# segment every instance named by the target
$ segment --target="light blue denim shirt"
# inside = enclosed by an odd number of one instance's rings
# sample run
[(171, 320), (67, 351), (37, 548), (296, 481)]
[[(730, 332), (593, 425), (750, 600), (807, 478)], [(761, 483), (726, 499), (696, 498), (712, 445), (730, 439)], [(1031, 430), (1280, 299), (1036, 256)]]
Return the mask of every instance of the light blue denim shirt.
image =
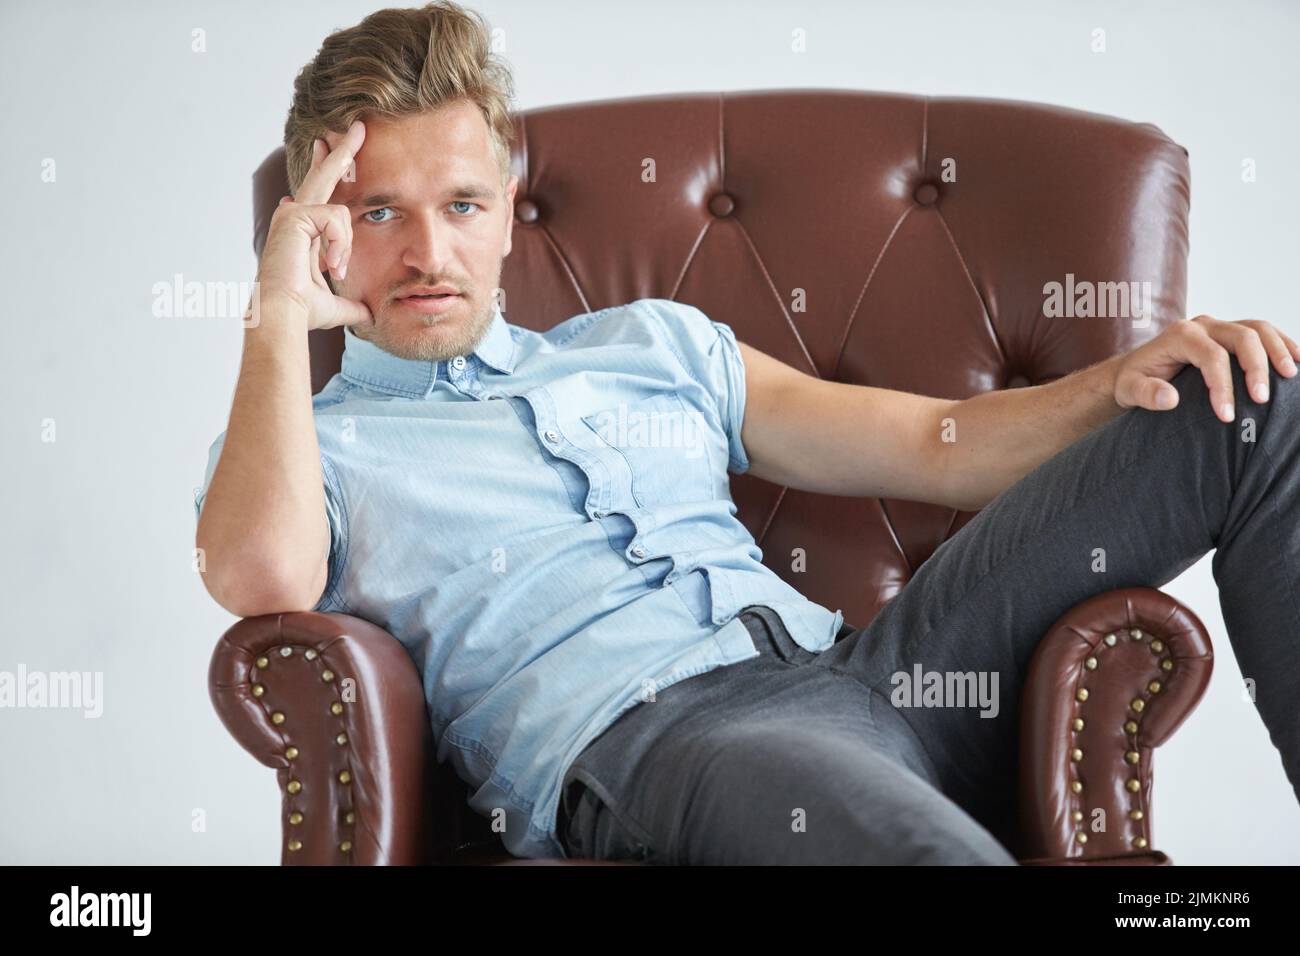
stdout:
[[(554, 832), (562, 778), (579, 751), (622, 713), (680, 680), (759, 655), (737, 612), (752, 603), (773, 607), (801, 647), (818, 652), (833, 644), (844, 615), (811, 602), (760, 562), (763, 554), (736, 515), (727, 472), (743, 473), (750, 465), (740, 439), (746, 394), (743, 362), (731, 328), (689, 305), (662, 299), (646, 299), (572, 317), (543, 334), (507, 324), (499, 309), (475, 352), (440, 363), (399, 358), (347, 330), (341, 369), (313, 400), (331, 536), (328, 583), (316, 610), (351, 613), (383, 627), (405, 646), (421, 675), (440, 762), (450, 759), (471, 790), (470, 806), (484, 816), (504, 817), (503, 844), (518, 857), (565, 857)], [(226, 432), (213, 442), (204, 484), (195, 497), (197, 517)]]

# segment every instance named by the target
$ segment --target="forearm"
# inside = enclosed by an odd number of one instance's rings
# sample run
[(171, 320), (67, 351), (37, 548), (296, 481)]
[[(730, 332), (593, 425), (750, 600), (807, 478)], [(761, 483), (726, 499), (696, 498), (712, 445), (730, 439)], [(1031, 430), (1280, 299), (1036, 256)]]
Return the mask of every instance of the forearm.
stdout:
[(748, 392), (742, 437), (750, 462), (749, 474), (776, 484), (820, 494), (941, 502), (945, 490), (938, 465), (940, 421), (954, 403), (921, 394), (824, 380), (791, 370), (762, 353), (745, 346)]
[(311, 607), (319, 595), (329, 545), (321, 467), (312, 409), (306, 316), (291, 307), (265, 306), (258, 324), (246, 329), (240, 373), (224, 442), (201, 512), (196, 543), (205, 553), (205, 582), (213, 596), (228, 609), (245, 615)]
[(1044, 385), (987, 392), (953, 404), (947, 414), (941, 441), (941, 466), (948, 499), (963, 510), (978, 510), (1040, 464), (1124, 410), (1114, 400), (1115, 380), (1122, 353)]

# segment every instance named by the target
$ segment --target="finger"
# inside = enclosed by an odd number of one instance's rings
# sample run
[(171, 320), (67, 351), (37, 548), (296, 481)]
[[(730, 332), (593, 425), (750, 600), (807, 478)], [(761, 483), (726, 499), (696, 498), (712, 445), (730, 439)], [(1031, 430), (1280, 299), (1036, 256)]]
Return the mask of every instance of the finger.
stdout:
[(1120, 373), (1116, 383), (1116, 394), (1120, 404), (1126, 407), (1135, 406), (1154, 411), (1165, 411), (1178, 406), (1179, 394), (1176, 388), (1166, 381), (1155, 377), (1146, 375), (1134, 369), (1126, 369)]
[[(366, 126), (362, 120), (358, 119), (352, 122), (344, 133), (340, 134), (327, 131), (326, 138), (326, 144), (331, 152), (344, 145), (354, 159), (362, 147), (366, 136)], [(349, 164), (345, 163), (344, 167), (345, 171)]]
[(352, 235), (351, 213), (347, 207), (336, 204), (324, 207), (327, 213), (326, 225), (323, 234), (328, 243), (325, 260), (335, 277), (341, 279), (340, 268), (351, 247)]
[[(319, 166), (325, 157), (327, 150), (323, 141), (318, 138), (313, 140), (311, 159), (307, 176), (311, 175)], [(307, 177), (304, 177), (303, 182), (299, 184), (298, 190), (294, 197), (296, 201), (306, 203), (305, 192), (307, 185)]]
[(311, 205), (296, 204), (282, 213), (276, 213), (286, 217), (303, 236), (308, 245), (308, 260), (322, 273), (337, 266), (351, 241), (352, 227), (350, 220), (350, 210), (341, 205)]
[(336, 274), (351, 244), (352, 234), (350, 219), (350, 210), (341, 205), (332, 205), (328, 207), (330, 215), (329, 223), (326, 229), (326, 238), (330, 240), (327, 256), (331, 268)]
[(319, 236), (312, 240), (311, 250), (309, 256), (309, 262), (311, 270), (313, 282), (319, 285), (325, 285), (323, 273), (325, 271), (322, 262), (322, 256)]
[(1188, 361), (1200, 370), (1209, 390), (1211, 405), (1223, 421), (1231, 423), (1235, 414), (1235, 406), (1229, 352), (1207, 335), (1192, 341)]
[(1300, 360), (1300, 346), (1292, 339), (1283, 333), (1278, 333), (1287, 345), (1292, 355), (1296, 360)]
[(1219, 323), (1211, 332), (1211, 336), (1235, 355), (1244, 372), (1247, 391), (1256, 402), (1262, 403), (1268, 401), (1269, 385), (1269, 357), (1259, 334), (1253, 326), (1240, 322)]
[(323, 234), (317, 238), (317, 266), (322, 275), (331, 269), (331, 252), (330, 245), (326, 237)]
[(336, 187), (361, 147), (365, 135), (363, 122), (355, 121), (332, 151), (326, 142), (319, 138), (313, 140), (313, 157), (311, 166), (303, 181), (297, 200), (305, 204), (325, 204), (330, 201)]
[(340, 296), (335, 296), (334, 303), (334, 311), (328, 327), (333, 327), (341, 325), (352, 326), (369, 323), (373, 320), (372, 314), (366, 305), (358, 301)]
[(1259, 322), (1251, 325), (1259, 335), (1265, 350), (1280, 374), (1289, 377), (1296, 374), (1297, 369), (1291, 357), (1289, 349), (1282, 334), (1266, 322)]

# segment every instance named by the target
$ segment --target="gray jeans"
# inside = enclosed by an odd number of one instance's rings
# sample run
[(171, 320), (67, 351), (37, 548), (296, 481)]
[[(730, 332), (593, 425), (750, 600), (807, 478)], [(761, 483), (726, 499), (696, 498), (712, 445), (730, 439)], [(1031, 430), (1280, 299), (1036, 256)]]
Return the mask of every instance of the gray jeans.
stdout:
[[(1270, 368), (1270, 401), (1258, 404), (1248, 395), (1241, 366), (1231, 361), (1237, 416), (1231, 424), (1216, 418), (1200, 371), (1189, 365), (1173, 378), (1181, 402), (1171, 411), (1128, 410), (1061, 451), (1008, 489), (937, 550), (866, 628), (843, 630), (834, 645), (817, 655), (796, 646), (770, 608), (752, 607), (741, 613), (761, 655), (676, 683), (625, 713), (583, 750), (566, 774), (559, 818), (559, 837), (569, 856), (676, 864), (747, 863), (1014, 863), (1009, 846), (1017, 829), (1019, 707), (1024, 675), (1037, 643), (1061, 614), (1093, 594), (1117, 588), (1164, 585), (1214, 548), (1212, 567), (1229, 640), (1244, 676), (1255, 680), (1255, 705), (1300, 800), (1300, 376), (1287, 380)], [(923, 672), (996, 674), (996, 716), (988, 706), (895, 706), (896, 674), (914, 675)]]

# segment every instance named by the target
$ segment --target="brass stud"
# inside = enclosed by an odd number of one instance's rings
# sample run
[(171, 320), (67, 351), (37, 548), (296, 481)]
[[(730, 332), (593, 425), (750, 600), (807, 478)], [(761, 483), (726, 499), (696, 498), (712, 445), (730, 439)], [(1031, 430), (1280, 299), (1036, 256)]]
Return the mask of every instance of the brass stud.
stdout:
[(294, 839), (289, 841), (288, 848), (291, 852), (295, 852), (301, 849), (302, 845), (301, 841)]
[(299, 754), (299, 749), (295, 746), (289, 746), (285, 752), (286, 759), (293, 760), (297, 758)]
[(353, 824), (355, 820), (355, 813), (350, 811), (346, 814), (345, 821), (348, 824)]
[(318, 655), (316, 649), (307, 649), (304, 655), (307, 660), (314, 660)]
[(297, 794), (302, 788), (301, 782), (297, 780), (290, 780), (287, 785), (286, 789), (291, 794)]
[(263, 696), (265, 692), (264, 686), (260, 684), (254, 684), (251, 690), (252, 694), (255, 698), (259, 698)]
[(265, 656), (261, 656), (256, 659), (256, 666), (260, 669), (266, 669), (269, 665), (269, 659)]
[(1083, 750), (1076, 748), (1071, 751), (1071, 760), (1075, 762), (1080, 762), (1083, 758)]
[(1096, 670), (1098, 663), (1096, 656), (1090, 656), (1085, 661), (1085, 667), (1090, 670)]
[(350, 851), (352, 847), (351, 841), (343, 841), (340, 845), (340, 850), (345, 853)]
[(1072, 818), (1075, 822), (1079, 822), (1083, 819), (1083, 815), (1082, 811), (1076, 810), (1072, 814)]
[(339, 733), (336, 737), (336, 743), (339, 745), (346, 745), (348, 741), (346, 733)]
[(1083, 791), (1083, 785), (1081, 781), (1076, 780), (1071, 782), (1071, 791), (1077, 794)]
[(1088, 698), (1088, 690), (1085, 688), (1079, 688), (1076, 694), (1077, 700), (1082, 701), (1086, 701)]
[(1132, 842), (1134, 847), (1141, 849), (1147, 847), (1147, 842), (1145, 838), (1140, 836), (1135, 838)]
[(1141, 629), (1135, 629), (1130, 629), (1130, 637), (1134, 640), (1140, 641), (1144, 639), (1144, 635)]
[(1166, 659), (1161, 662), (1161, 669), (1167, 672), (1172, 670), (1174, 665), (1172, 659)]
[(1104, 642), (1107, 646), (1114, 646), (1117, 641), (1116, 635), (1113, 633), (1105, 635)]
[(1077, 842), (1081, 844), (1086, 844), (1088, 839), (1087, 834), (1081, 831), (1077, 831), (1076, 836)]
[(272, 712), (271, 719), (272, 723), (278, 725), (283, 724), (286, 718), (282, 712)]
[(1158, 693), (1161, 689), (1161, 685), (1159, 681), (1152, 680), (1148, 685), (1148, 690), (1152, 693)]
[(1125, 755), (1126, 761), (1131, 764), (1137, 764), (1140, 760), (1140, 754), (1135, 751), (1128, 751)]
[(338, 715), (342, 713), (343, 709), (343, 705), (339, 702), (336, 701), (331, 704), (330, 710), (333, 715)]
[(279, 652), (281, 656), (286, 658), (292, 655), (293, 652), (291, 646), (282, 646)]
[(333, 680), (335, 675), (331, 670), (326, 669), (322, 672), (321, 677), (323, 681), (329, 682)]
[(296, 811), (291, 813), (288, 819), (291, 825), (299, 825), (304, 818), (302, 813)]
[(351, 776), (349, 771), (345, 770), (338, 775), (339, 782), (343, 784), (348, 784), (351, 780)]
[(1124, 729), (1131, 734), (1136, 734), (1138, 730), (1138, 725), (1136, 721), (1130, 720), (1124, 724)]
[(1078, 732), (1083, 730), (1085, 726), (1085, 723), (1083, 719), (1077, 717), (1072, 720), (1072, 726), (1074, 731)]
[(1129, 811), (1128, 817), (1132, 820), (1137, 821), (1143, 819), (1144, 815), (1142, 809), (1134, 809)]
[(1132, 792), (1138, 792), (1141, 788), (1141, 784), (1139, 780), (1135, 779), (1131, 779), (1125, 782), (1126, 789)]
[(1164, 643), (1159, 639), (1152, 641), (1150, 648), (1153, 653), (1159, 653), (1163, 651), (1164, 647)]
[(1131, 709), (1137, 712), (1142, 712), (1145, 706), (1145, 702), (1139, 698), (1135, 698), (1130, 705)]

